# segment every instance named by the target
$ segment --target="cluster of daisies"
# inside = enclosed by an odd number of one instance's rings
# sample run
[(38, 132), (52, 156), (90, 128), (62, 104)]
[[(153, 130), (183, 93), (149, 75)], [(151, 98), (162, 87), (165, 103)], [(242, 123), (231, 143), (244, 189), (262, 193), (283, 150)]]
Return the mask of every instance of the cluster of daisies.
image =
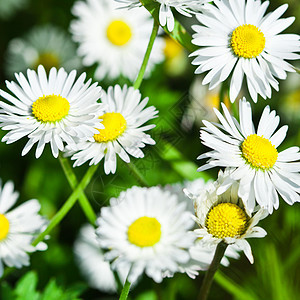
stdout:
[[(198, 159), (209, 159), (198, 170), (202, 171), (214, 167), (221, 167), (217, 180), (206, 183), (202, 180), (163, 187), (134, 187), (122, 192), (118, 198), (111, 198), (109, 206), (101, 209), (96, 228), (87, 225), (82, 228), (75, 246), (76, 257), (92, 286), (107, 291), (115, 291), (117, 285), (115, 278), (133, 283), (144, 273), (158, 283), (177, 272), (186, 273), (193, 279), (200, 270), (206, 270), (211, 263), (217, 245), (222, 242), (228, 244), (222, 264), (229, 265), (228, 257), (238, 258), (241, 250), (253, 264), (251, 248), (246, 238), (265, 236), (267, 232), (256, 224), (279, 207), (279, 196), (290, 205), (300, 201), (300, 147), (291, 147), (281, 152), (277, 150), (287, 134), (287, 125), (278, 129), (279, 117), (269, 106), (265, 106), (256, 130), (252, 120), (251, 104), (244, 98), (239, 101), (239, 119), (234, 117), (222, 102), (223, 113), (214, 108), (215, 114), (220, 123), (204, 121), (199, 138), (211, 151), (200, 155)], [(145, 123), (159, 116), (155, 106), (147, 106), (149, 98), (142, 98), (140, 91), (132, 87), (115, 85), (104, 91), (98, 84), (86, 79), (85, 72), (78, 77), (75, 70), (67, 73), (64, 68), (58, 68), (59, 60), (40, 46), (40, 51), (36, 51), (34, 60), (26, 62), (26, 51), (20, 51), (24, 61), (38, 71), (28, 69), (26, 74), (15, 73), (16, 81), (6, 81), (7, 91), (0, 90), (0, 95), (5, 101), (0, 101), (0, 128), (8, 132), (1, 141), (11, 144), (27, 136), (22, 155), (26, 154), (35, 146), (35, 156), (39, 159), (48, 143), (55, 159), (59, 154), (70, 157), (76, 167), (84, 164), (95, 165), (104, 162), (105, 174), (116, 173), (117, 155), (128, 164), (131, 156), (142, 159), (144, 146), (156, 144), (148, 133), (155, 125)], [(278, 79), (285, 79), (288, 72), (295, 72), (294, 68), (284, 59), (298, 59), (300, 48), (299, 36), (295, 34), (279, 34), (293, 22), (295, 18), (279, 19), (288, 7), (284, 5), (265, 16), (269, 2), (257, 0), (195, 0), (189, 1), (157, 0), (160, 24), (171, 32), (176, 26), (171, 8), (188, 17), (195, 15), (200, 24), (191, 26), (195, 32), (192, 41), (199, 48), (190, 55), (195, 57), (192, 64), (197, 65), (196, 74), (208, 72), (201, 83), (213, 90), (228, 78), (229, 86), (229, 101), (234, 102), (238, 96), (245, 78), (250, 96), (256, 103), (258, 95), (270, 99), (272, 88), (278, 90)], [(123, 76), (131, 80), (136, 79), (151, 33), (152, 19), (139, 0), (87, 0), (76, 2), (72, 10), (74, 17), (70, 27), (73, 38), (79, 44), (78, 53), (84, 66), (96, 65), (95, 78), (112, 80)], [(0, 199), (0, 258), (6, 265), (20, 267), (28, 264), (27, 252), (46, 249), (45, 243), (41, 243), (36, 247), (31, 246), (32, 241), (48, 222), (38, 214), (40, 206), (36, 200), (29, 201), (8, 213), (18, 197), (9, 181), (2, 189)], [(147, 72), (156, 64), (162, 61), (164, 41), (157, 37), (150, 58)], [(15, 44), (27, 49), (26, 43), (16, 40)], [(0, 275), (4, 272), (0, 262)], [(52, 63), (43, 67), (44, 61)], [(61, 43), (61, 48), (69, 45)]]

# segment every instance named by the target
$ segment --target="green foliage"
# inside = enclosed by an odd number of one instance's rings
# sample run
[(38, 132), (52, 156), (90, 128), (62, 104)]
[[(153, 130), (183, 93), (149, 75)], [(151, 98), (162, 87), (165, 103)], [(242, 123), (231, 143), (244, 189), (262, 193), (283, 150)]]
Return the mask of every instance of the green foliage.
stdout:
[(71, 288), (65, 289), (57, 285), (56, 279), (51, 279), (47, 284), (43, 291), (37, 291), (38, 277), (37, 273), (33, 271), (29, 271), (17, 282), (14, 290), (5, 282), (1, 284), (0, 291), (1, 299), (10, 300), (10, 299), (19, 300), (76, 300), (80, 300), (79, 296), (82, 294), (86, 287), (81, 284), (73, 285)]

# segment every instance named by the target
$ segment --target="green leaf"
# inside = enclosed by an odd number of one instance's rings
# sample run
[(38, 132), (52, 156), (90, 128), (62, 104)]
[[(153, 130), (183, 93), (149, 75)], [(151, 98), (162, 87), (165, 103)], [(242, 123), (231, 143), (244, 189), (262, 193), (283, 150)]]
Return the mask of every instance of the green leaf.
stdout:
[[(162, 27), (167, 34), (183, 46), (189, 51), (192, 52), (198, 49), (197, 48), (197, 47), (191, 43), (191, 36), (181, 24), (175, 19), (175, 24), (174, 28), (172, 32), (169, 32), (166, 26), (162, 26)], [(149, 11), (155, 20), (159, 23), (159, 13), (160, 3), (157, 2), (152, 0), (140, 0), (140, 1), (145, 8)]]
[(38, 280), (37, 274), (33, 271), (31, 271), (27, 273), (18, 281), (15, 291), (17, 300), (39, 300), (39, 292), (36, 291), (36, 288)]

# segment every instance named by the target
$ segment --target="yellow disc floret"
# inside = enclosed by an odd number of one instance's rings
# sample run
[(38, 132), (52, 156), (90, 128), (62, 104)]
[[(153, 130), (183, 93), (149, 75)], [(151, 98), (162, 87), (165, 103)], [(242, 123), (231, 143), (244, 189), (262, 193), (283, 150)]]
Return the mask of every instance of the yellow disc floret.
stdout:
[(156, 244), (160, 240), (161, 236), (161, 225), (157, 220), (156, 218), (143, 216), (139, 218), (132, 223), (129, 227), (127, 233), (129, 242), (137, 246), (142, 247), (150, 247)]
[(51, 95), (43, 96), (37, 99), (32, 105), (32, 112), (35, 118), (40, 121), (43, 122), (54, 122), (59, 121), (67, 115), (69, 111), (70, 107), (68, 100), (64, 98), (59, 95), (53, 95), (55, 94)]
[(125, 131), (126, 127), (126, 121), (122, 114), (113, 112), (111, 113), (106, 113), (98, 118), (103, 120), (100, 122), (104, 125), (105, 129), (98, 129), (99, 133), (94, 135), (94, 137), (95, 141), (101, 143), (101, 142), (105, 142), (112, 141), (116, 139)]
[(39, 65), (43, 65), (46, 71), (48, 71), (53, 67), (54, 67), (58, 68), (60, 64), (58, 56), (54, 53), (49, 52), (45, 52), (40, 54), (34, 65), (35, 70)]
[(237, 205), (232, 203), (220, 203), (211, 209), (208, 214), (206, 220), (206, 225), (208, 232), (217, 238), (236, 237), (234, 236), (242, 235), (246, 231), (247, 227), (247, 223), (249, 218), (243, 209)]
[(9, 229), (10, 225), (8, 219), (4, 216), (6, 215), (0, 214), (0, 241), (6, 238), (9, 232)]
[(277, 160), (278, 154), (277, 150), (273, 144), (267, 139), (262, 136), (260, 136), (253, 134), (247, 137), (244, 141), (241, 146), (242, 154), (243, 157), (252, 167), (261, 169), (263, 170), (268, 169), (273, 167)]
[(131, 38), (132, 34), (131, 29), (128, 24), (121, 20), (113, 20), (108, 26), (106, 32), (108, 40), (113, 44), (117, 46), (123, 46), (128, 43)]
[(263, 33), (256, 26), (247, 24), (237, 27), (233, 32), (231, 38), (231, 46), (235, 54), (240, 57), (248, 58), (248, 59), (257, 57), (265, 48), (265, 38)]

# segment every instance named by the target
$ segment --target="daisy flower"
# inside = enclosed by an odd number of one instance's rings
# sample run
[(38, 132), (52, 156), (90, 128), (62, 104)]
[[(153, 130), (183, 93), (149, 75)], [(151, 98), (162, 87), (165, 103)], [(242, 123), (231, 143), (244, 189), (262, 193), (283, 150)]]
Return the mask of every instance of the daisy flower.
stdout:
[(257, 237), (264, 237), (266, 234), (265, 230), (255, 225), (262, 219), (267, 216), (266, 210), (262, 208), (254, 214), (252, 215), (242, 200), (238, 195), (238, 183), (236, 180), (224, 193), (220, 194), (217, 192), (222, 183), (227, 179), (230, 174), (229, 169), (224, 172), (220, 171), (218, 180), (211, 184), (200, 194), (195, 195), (187, 190), (185, 190), (186, 194), (194, 201), (195, 215), (195, 220), (201, 228), (194, 230), (200, 239), (201, 244), (205, 246), (215, 247), (219, 242), (224, 242), (230, 245), (234, 245), (244, 252), (251, 263), (254, 262), (250, 246), (246, 239), (246, 238)]
[[(104, 292), (112, 293), (117, 291), (117, 284), (113, 273), (108, 262), (104, 260), (104, 254), (98, 242), (94, 227), (88, 224), (82, 227), (79, 232), (79, 235), (74, 245), (74, 251), (77, 263), (84, 276), (86, 277), (88, 281), (90, 286)], [(129, 270), (122, 269), (118, 275), (123, 283), (125, 282), (126, 276)]]
[[(85, 2), (79, 1), (75, 3), (72, 12), (78, 19), (72, 21), (70, 29), (74, 40), (79, 43), (78, 54), (83, 57), (83, 65), (89, 66), (98, 63), (94, 76), (98, 79), (108, 78), (110, 80), (116, 79), (121, 75), (133, 81), (137, 75), (142, 63), (148, 44), (152, 29), (152, 21), (148, 12), (140, 7), (128, 11), (117, 9), (121, 6), (112, 0), (88, 0)], [(162, 62), (164, 58), (163, 51), (163, 40), (158, 37), (155, 41), (153, 49), (151, 53), (147, 70), (148, 76), (155, 64)]]
[[(213, 259), (216, 248), (216, 245), (203, 245), (197, 238), (189, 249), (190, 258), (188, 262), (178, 264), (178, 271), (182, 273), (186, 273), (190, 277), (194, 279), (199, 273), (199, 271), (203, 271), (208, 269)], [(187, 210), (191, 212), (192, 218), (194, 213), (194, 208), (193, 201), (187, 197), (183, 190), (188, 190), (195, 197), (199, 196), (208, 187), (213, 183), (212, 179), (206, 182), (201, 178), (191, 181), (186, 181), (183, 183), (178, 183), (170, 185), (165, 186), (164, 190), (176, 195), (180, 203), (185, 203)], [(240, 256), (238, 252), (240, 250), (234, 245), (229, 245), (226, 250), (221, 262), (222, 265), (227, 266), (229, 265), (229, 257), (232, 258), (238, 259)], [(169, 277), (173, 277), (174, 273), (169, 272), (164, 274)]]
[(215, 125), (203, 120), (204, 126), (200, 132), (200, 137), (204, 145), (213, 149), (212, 151), (200, 155), (197, 159), (210, 158), (205, 165), (201, 166), (197, 171), (202, 171), (216, 166), (232, 168), (234, 171), (221, 186), (220, 193), (236, 180), (240, 180), (238, 192), (239, 197), (246, 201), (250, 211), (253, 211), (255, 204), (255, 199), (260, 206), (268, 209), (269, 213), (272, 213), (273, 207), (277, 209), (279, 205), (279, 198), (277, 192), (289, 205), (300, 201), (299, 191), (300, 193), (300, 166), (299, 162), (300, 158), (299, 147), (291, 147), (283, 151), (278, 153), (277, 148), (283, 141), (287, 133), (288, 126), (283, 126), (276, 131), (279, 124), (279, 116), (276, 116), (276, 111), (270, 111), (270, 107), (266, 105), (261, 117), (256, 132), (252, 120), (251, 104), (244, 99), (240, 101), (239, 117), (241, 118), (239, 123), (230, 114), (226, 107), (222, 102), (224, 117), (219, 111), (215, 109), (216, 114), (221, 123)]
[(37, 250), (44, 250), (48, 247), (44, 243), (40, 243), (35, 247), (31, 245), (37, 234), (41, 232), (42, 228), (46, 225), (47, 221), (37, 213), (40, 209), (40, 205), (38, 201), (34, 199), (28, 201), (11, 210), (17, 200), (19, 195), (18, 192), (14, 191), (14, 184), (9, 180), (4, 186), (0, 182), (0, 262), (0, 278), (3, 274), (3, 263), (9, 267), (14, 267), (19, 268), (29, 265), (29, 257), (27, 252), (31, 253)]
[(52, 152), (54, 157), (58, 156), (59, 150), (64, 150), (64, 142), (70, 145), (74, 143), (74, 139), (80, 137), (92, 136), (98, 131), (94, 127), (103, 128), (95, 114), (102, 108), (97, 102), (101, 94), (101, 87), (98, 87), (96, 83), (90, 86), (91, 80), (85, 83), (86, 74), (84, 73), (75, 81), (76, 74), (75, 70), (67, 74), (63, 68), (57, 71), (54, 67), (50, 71), (48, 80), (44, 67), (40, 65), (37, 72), (29, 69), (27, 71), (28, 80), (22, 73), (14, 74), (19, 84), (6, 81), (6, 87), (15, 95), (12, 95), (0, 89), (0, 95), (11, 104), (0, 101), (0, 126), (4, 130), (10, 131), (1, 139), (8, 144), (15, 142), (23, 137), (28, 136), (29, 139), (22, 152), (23, 155), (27, 154), (34, 144), (38, 142), (35, 154), (36, 158), (40, 157), (46, 144), (50, 143)]
[(41, 63), (48, 72), (53, 67), (60, 68), (58, 67), (63, 67), (68, 71), (79, 68), (81, 66), (79, 57), (76, 56), (76, 48), (69, 36), (65, 34), (65, 32), (51, 25), (45, 25), (43, 26), (35, 27), (22, 38), (15, 38), (9, 42), (6, 57), (6, 70), (9, 75), (15, 72), (23, 72), (27, 70), (27, 68), (36, 69)]
[(130, 269), (128, 279), (132, 284), (144, 272), (156, 282), (161, 282), (164, 276), (169, 273), (173, 273), (179, 270), (179, 265), (188, 261), (190, 257), (188, 250), (195, 240), (195, 236), (193, 232), (189, 231), (193, 226), (194, 222), (190, 212), (186, 210), (185, 203), (180, 203), (175, 195), (156, 187), (147, 188), (133, 187), (121, 193), (118, 199), (111, 199), (111, 207), (105, 207), (101, 209), (101, 214), (98, 220), (99, 226), (96, 231), (99, 237), (100, 246), (106, 249), (105, 258), (111, 262), (111, 266), (113, 270)]
[(192, 43), (202, 47), (191, 54), (196, 57), (191, 64), (199, 65), (194, 73), (199, 74), (209, 70), (202, 83), (209, 84), (209, 88), (212, 89), (228, 78), (231, 73), (230, 88), (230, 99), (233, 103), (238, 95), (245, 75), (249, 92), (254, 102), (256, 102), (258, 94), (265, 98), (271, 98), (271, 87), (278, 91), (278, 81), (274, 78), (285, 79), (288, 72), (295, 72), (293, 66), (286, 62), (285, 59), (299, 59), (300, 55), (293, 52), (300, 52), (299, 34), (279, 34), (294, 22), (294, 17), (279, 19), (288, 7), (286, 3), (274, 11), (264, 16), (270, 1), (262, 2), (258, 0), (214, 0), (215, 5), (208, 5), (205, 13), (195, 15), (201, 24), (192, 26), (194, 32)]
[[(155, 0), (160, 4), (159, 15), (159, 21), (161, 26), (167, 25), (168, 31), (173, 32), (175, 22), (171, 7), (173, 8), (178, 12), (186, 17), (190, 17), (197, 12), (201, 11), (205, 3), (210, 2), (210, 0)], [(126, 4), (125, 7), (132, 8), (139, 6), (141, 6), (141, 2), (137, 0), (114, 0)]]
[(128, 154), (141, 159), (144, 155), (141, 149), (147, 144), (153, 145), (155, 142), (145, 131), (152, 129), (156, 125), (149, 125), (141, 126), (147, 121), (156, 117), (158, 112), (153, 106), (145, 108), (149, 98), (141, 100), (141, 96), (140, 92), (132, 87), (127, 88), (126, 84), (122, 89), (119, 85), (109, 87), (107, 93), (103, 92), (102, 102), (105, 106), (104, 110), (104, 114), (99, 114), (99, 122), (106, 128), (97, 130), (93, 137), (89, 139), (79, 141), (72, 149), (67, 148), (67, 155), (72, 156), (71, 159), (75, 160), (74, 167), (79, 166), (90, 160), (90, 165), (97, 165), (104, 157), (104, 169), (106, 174), (115, 173), (117, 164), (116, 154), (127, 163), (131, 162)]

